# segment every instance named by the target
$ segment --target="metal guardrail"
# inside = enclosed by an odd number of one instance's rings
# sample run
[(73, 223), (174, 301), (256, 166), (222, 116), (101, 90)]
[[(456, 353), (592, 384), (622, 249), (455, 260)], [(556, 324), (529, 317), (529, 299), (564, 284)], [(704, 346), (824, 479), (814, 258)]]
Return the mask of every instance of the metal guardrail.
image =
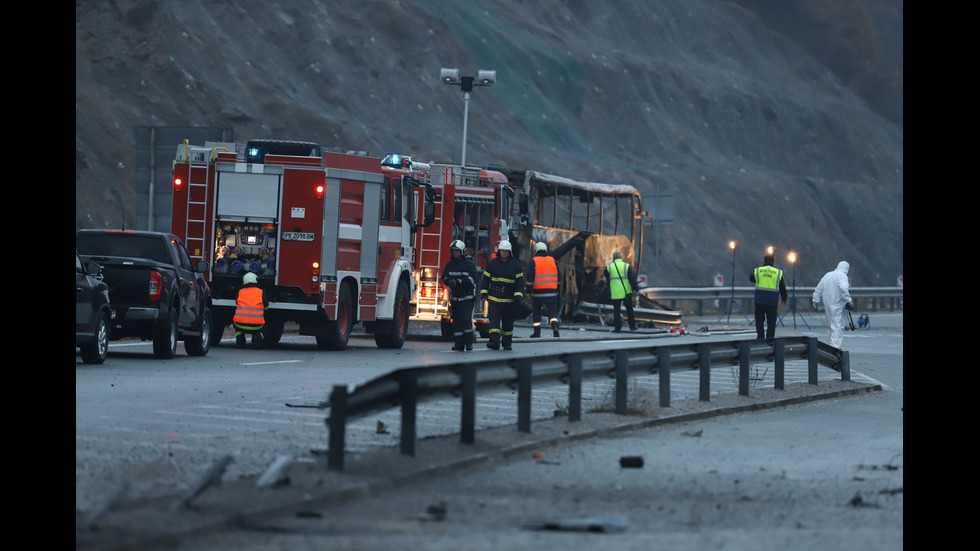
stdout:
[(661, 407), (670, 407), (670, 374), (672, 370), (699, 370), (699, 400), (708, 401), (710, 393), (710, 372), (713, 366), (739, 366), (739, 395), (749, 395), (750, 363), (773, 362), (776, 389), (784, 388), (785, 360), (808, 360), (808, 383), (817, 384), (818, 365), (840, 371), (842, 380), (850, 381), (849, 353), (820, 342), (814, 337), (785, 337), (768, 340), (739, 340), (677, 345), (653, 345), (641, 342), (610, 343), (597, 350), (571, 354), (559, 352), (531, 357), (490, 360), (482, 362), (450, 362), (422, 367), (401, 369), (374, 379), (349, 391), (345, 385), (334, 386), (327, 405), (331, 410), (326, 422), (329, 432), (328, 469), (343, 471), (346, 422), (401, 406), (400, 453), (414, 457), (417, 407), (420, 402), (457, 398), (461, 400), (461, 443), (473, 443), (475, 439), (475, 407), (477, 394), (517, 389), (518, 431), (530, 432), (531, 416), (531, 392), (533, 383), (567, 384), (569, 388), (568, 421), (581, 421), (582, 383), (584, 379), (607, 378), (615, 379), (615, 414), (626, 415), (628, 377), (657, 373), (659, 377), (659, 402)]
[[(731, 300), (740, 300), (744, 311), (749, 311), (749, 303), (754, 299), (755, 287), (749, 287), (671, 287), (647, 287), (637, 291), (649, 298), (674, 308), (678, 300), (698, 302), (697, 315), (703, 315), (705, 301), (720, 301), (722, 309)], [(875, 312), (881, 307), (893, 311), (902, 307), (904, 287), (850, 287), (849, 292), (859, 308)], [(791, 299), (795, 296), (798, 305), (803, 304), (806, 311), (811, 311), (810, 305), (814, 287), (788, 287), (787, 291)], [(869, 304), (866, 308), (864, 302)]]

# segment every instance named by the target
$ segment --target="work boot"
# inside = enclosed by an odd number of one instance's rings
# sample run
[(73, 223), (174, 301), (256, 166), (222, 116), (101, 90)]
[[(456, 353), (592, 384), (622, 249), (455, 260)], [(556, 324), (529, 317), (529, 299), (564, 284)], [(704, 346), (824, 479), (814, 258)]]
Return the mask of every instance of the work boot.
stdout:
[(465, 342), (465, 350), (468, 351), (472, 351), (473, 349), (473, 339), (471, 338)]
[(504, 335), (502, 341), (502, 346), (504, 350), (512, 350), (512, 336), (510, 335)]
[(465, 346), (458, 338), (452, 348), (453, 351), (463, 351), (465, 348)]
[(557, 337), (561, 336), (559, 334), (559, 324), (557, 321), (553, 321), (551, 324), (553, 331), (553, 336), (557, 338)]
[(541, 326), (537, 325), (533, 327), (533, 332), (530, 336), (530, 338), (538, 338), (541, 336), (540, 331), (540, 327)]
[(500, 346), (500, 337), (499, 333), (491, 333), (487, 343), (487, 347), (494, 350), (499, 350)]

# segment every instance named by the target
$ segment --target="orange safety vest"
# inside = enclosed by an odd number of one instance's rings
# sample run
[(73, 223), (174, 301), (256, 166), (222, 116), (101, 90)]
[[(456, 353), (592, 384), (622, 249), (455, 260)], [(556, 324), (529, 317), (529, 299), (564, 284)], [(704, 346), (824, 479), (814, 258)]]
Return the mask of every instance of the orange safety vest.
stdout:
[(558, 287), (559, 277), (557, 266), (553, 257), (546, 255), (542, 255), (533, 257), (535, 269), (534, 275), (533, 286), (533, 290), (557, 290)]
[(260, 287), (242, 287), (239, 292), (233, 322), (239, 325), (256, 327), (265, 325), (264, 314), (263, 291)]

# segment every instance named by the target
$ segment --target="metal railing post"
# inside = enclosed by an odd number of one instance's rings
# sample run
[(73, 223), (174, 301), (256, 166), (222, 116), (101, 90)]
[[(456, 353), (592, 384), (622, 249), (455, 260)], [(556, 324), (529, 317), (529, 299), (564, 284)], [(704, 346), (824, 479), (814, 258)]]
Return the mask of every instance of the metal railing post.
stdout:
[(518, 365), (518, 430), (521, 432), (530, 433), (531, 416), (532, 364), (530, 359), (520, 359)]
[(670, 407), (670, 387), (671, 349), (667, 346), (659, 348), (658, 355), (659, 389), (659, 401), (660, 407)]
[(615, 413), (619, 415), (627, 415), (628, 374), (628, 367), (629, 355), (628, 351), (618, 349), (615, 353)]
[(577, 422), (581, 420), (582, 382), (582, 356), (577, 354), (571, 357), (568, 362), (569, 370), (569, 411), (568, 416), (570, 422)]
[(330, 395), (330, 415), (327, 421), (329, 431), (328, 440), (328, 470), (343, 470), (344, 463), (345, 430), (347, 411), (347, 388), (343, 385), (335, 385)]
[(807, 341), (808, 349), (807, 355), (808, 363), (808, 383), (813, 385), (817, 384), (819, 349), (818, 339), (815, 337), (808, 337)]
[(699, 353), (699, 401), (710, 401), (711, 354), (711, 343), (702, 343), (698, 345)]
[(743, 341), (739, 343), (739, 395), (745, 396), (749, 396), (749, 381), (750, 367), (751, 341)]
[(472, 444), (475, 440), (475, 414), (476, 392), (476, 367), (473, 363), (462, 366), (461, 375), (461, 443)]
[(784, 390), (785, 360), (785, 340), (780, 338), (775, 340), (774, 361), (774, 385), (776, 389)]
[(841, 370), (841, 381), (851, 381), (850, 374), (849, 355), (849, 351), (842, 351)]
[(399, 382), (399, 391), (401, 406), (400, 452), (404, 455), (415, 456), (415, 447), (418, 397), (417, 392), (417, 375), (411, 372), (403, 374)]

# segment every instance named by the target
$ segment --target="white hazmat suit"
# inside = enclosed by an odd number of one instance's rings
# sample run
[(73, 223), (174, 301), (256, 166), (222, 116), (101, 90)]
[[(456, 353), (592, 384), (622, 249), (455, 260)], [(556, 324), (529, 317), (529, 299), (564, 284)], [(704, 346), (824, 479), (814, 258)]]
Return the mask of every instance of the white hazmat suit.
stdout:
[(814, 306), (818, 308), (823, 305), (828, 326), (828, 332), (829, 344), (834, 347), (840, 349), (842, 345), (846, 314), (845, 306), (851, 302), (848, 278), (849, 263), (841, 260), (836, 269), (824, 275), (814, 290), (812, 299)]

